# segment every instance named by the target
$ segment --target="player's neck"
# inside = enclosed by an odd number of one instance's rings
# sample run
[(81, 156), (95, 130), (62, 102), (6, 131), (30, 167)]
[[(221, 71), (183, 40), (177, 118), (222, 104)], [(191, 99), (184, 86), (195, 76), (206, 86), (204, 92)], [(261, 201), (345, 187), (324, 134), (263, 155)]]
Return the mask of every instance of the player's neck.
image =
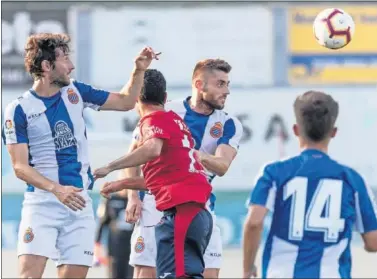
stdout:
[(163, 106), (153, 105), (143, 105), (139, 108), (141, 118), (142, 117), (143, 117), (157, 111), (163, 111), (165, 110)]
[(326, 154), (328, 153), (328, 145), (327, 145), (323, 143), (301, 143), (300, 146), (301, 151), (303, 151), (311, 149), (318, 150)]
[(45, 97), (50, 97), (55, 95), (59, 92), (60, 88), (55, 85), (51, 84), (47, 79), (43, 79), (43, 78), (35, 81), (32, 87), (35, 92), (36, 92), (38, 96)]
[(213, 108), (209, 106), (199, 98), (198, 97), (196, 94), (193, 94), (191, 98), (188, 101), (188, 103), (191, 109), (196, 112), (204, 115), (208, 115), (212, 114), (214, 110)]

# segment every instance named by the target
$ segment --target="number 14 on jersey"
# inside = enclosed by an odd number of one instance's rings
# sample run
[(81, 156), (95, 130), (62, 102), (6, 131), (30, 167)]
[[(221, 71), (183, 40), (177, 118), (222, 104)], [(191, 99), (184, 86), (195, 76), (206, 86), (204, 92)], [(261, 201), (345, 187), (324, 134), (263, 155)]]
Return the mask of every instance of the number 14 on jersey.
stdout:
[(299, 241), (303, 239), (305, 231), (324, 232), (324, 242), (338, 242), (339, 234), (343, 231), (345, 226), (345, 220), (341, 218), (342, 195), (343, 181), (339, 180), (325, 179), (320, 180), (316, 190), (310, 202), (310, 204), (306, 211), (308, 179), (304, 177), (297, 177), (287, 183), (284, 190), (284, 200), (291, 199), (289, 239)]

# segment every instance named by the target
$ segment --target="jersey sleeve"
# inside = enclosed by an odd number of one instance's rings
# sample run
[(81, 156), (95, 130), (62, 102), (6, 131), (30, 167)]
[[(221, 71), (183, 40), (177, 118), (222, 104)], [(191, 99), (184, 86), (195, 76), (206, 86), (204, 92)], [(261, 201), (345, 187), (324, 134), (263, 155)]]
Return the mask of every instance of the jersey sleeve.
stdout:
[(110, 93), (107, 91), (97, 89), (91, 86), (81, 82), (74, 81), (73, 83), (74, 85), (77, 89), (82, 97), (84, 103), (84, 107), (88, 107), (94, 110), (99, 110), (102, 105), (106, 102), (108, 98)]
[(221, 138), (220, 137), (216, 145), (225, 144), (229, 145), (231, 146), (237, 150), (238, 150), (240, 141), (242, 137), (243, 132), (243, 128), (241, 123), (237, 118), (231, 117), (225, 122), (223, 130), (223, 134)]
[(263, 168), (259, 175), (257, 175), (255, 185), (251, 193), (249, 201), (249, 205), (260, 205), (266, 208), (272, 212), (274, 211), (276, 192), (277, 189), (275, 180), (273, 177), (273, 165), (268, 165)]
[(170, 138), (170, 135), (167, 130), (167, 125), (165, 119), (159, 116), (156, 117), (152, 116), (146, 119), (145, 119), (141, 125), (141, 130), (140, 130), (142, 138), (142, 142), (144, 142), (149, 139), (153, 138), (168, 139)]
[(366, 233), (377, 229), (377, 204), (376, 199), (373, 193), (371, 188), (365, 184), (364, 180), (359, 176), (356, 182), (357, 184), (357, 191), (355, 195), (356, 217), (356, 230), (361, 233)]
[(4, 144), (10, 144), (27, 143), (29, 142), (27, 132), (27, 121), (26, 116), (20, 104), (13, 102), (6, 107), (4, 115), (4, 121), (2, 131), (2, 136)]

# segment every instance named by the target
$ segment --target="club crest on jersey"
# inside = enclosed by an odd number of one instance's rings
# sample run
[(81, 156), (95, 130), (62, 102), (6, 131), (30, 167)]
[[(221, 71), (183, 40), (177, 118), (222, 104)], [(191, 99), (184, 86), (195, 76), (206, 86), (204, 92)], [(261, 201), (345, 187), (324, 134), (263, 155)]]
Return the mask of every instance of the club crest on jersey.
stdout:
[(79, 97), (75, 91), (73, 89), (69, 88), (67, 91), (68, 96), (68, 100), (73, 104), (77, 104), (79, 101)]
[(11, 135), (15, 133), (15, 128), (13, 124), (13, 121), (9, 119), (7, 120), (6, 120), (4, 125), (5, 127), (5, 134), (7, 135)]
[(134, 248), (136, 253), (140, 253), (144, 251), (145, 247), (144, 238), (141, 236), (140, 235), (137, 239), (136, 243)]
[(24, 243), (31, 243), (29, 242), (33, 241), (34, 237), (34, 234), (31, 228), (29, 227), (28, 227), (25, 232), (24, 235), (23, 239)]
[(12, 120), (9, 120), (9, 119), (5, 121), (5, 128), (8, 129), (8, 130), (13, 128), (13, 124)]
[(55, 147), (58, 150), (64, 149), (73, 146), (77, 145), (77, 141), (74, 136), (71, 130), (66, 122), (59, 120), (61, 121), (56, 122), (54, 129), (55, 129), (55, 135), (54, 139)]
[(220, 138), (222, 136), (223, 132), (223, 126), (221, 122), (217, 122), (211, 127), (210, 131), (210, 135), (214, 138)]

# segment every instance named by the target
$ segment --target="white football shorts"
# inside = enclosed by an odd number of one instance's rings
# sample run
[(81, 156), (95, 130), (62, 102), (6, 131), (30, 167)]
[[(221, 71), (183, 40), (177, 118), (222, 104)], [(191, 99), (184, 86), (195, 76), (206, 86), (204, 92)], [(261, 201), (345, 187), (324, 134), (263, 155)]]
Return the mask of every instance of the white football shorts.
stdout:
[(92, 201), (88, 193), (84, 190), (81, 194), (84, 198), (86, 202), (86, 207), (81, 211), (73, 211), (61, 203), (52, 193), (44, 192), (25, 192), (18, 237), (18, 256), (27, 254), (44, 256), (55, 261), (57, 266), (65, 264), (92, 266), (96, 224), (95, 223)]

